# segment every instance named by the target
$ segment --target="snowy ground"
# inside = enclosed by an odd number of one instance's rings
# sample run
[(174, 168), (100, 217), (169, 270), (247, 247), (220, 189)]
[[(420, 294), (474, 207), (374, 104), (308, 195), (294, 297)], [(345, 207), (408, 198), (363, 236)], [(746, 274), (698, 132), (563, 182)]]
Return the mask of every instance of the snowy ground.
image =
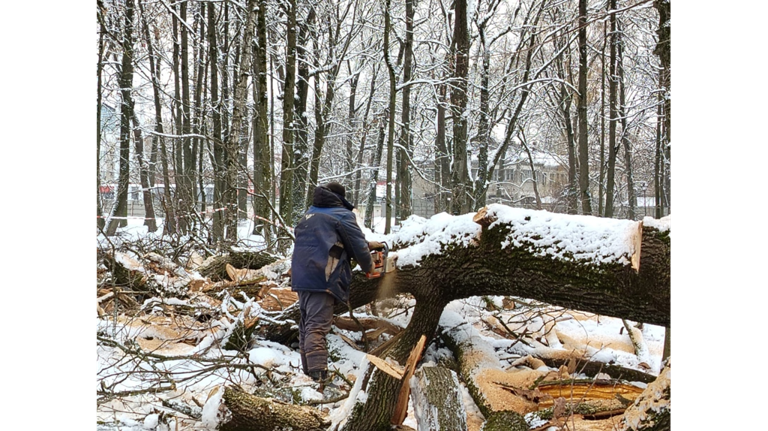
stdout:
[[(108, 314), (96, 318), (96, 328), (98, 336), (96, 390), (100, 395), (97, 405), (98, 430), (138, 430), (213, 429), (217, 421), (217, 407), (225, 385), (237, 384), (246, 389), (294, 403), (316, 403), (323, 398), (311, 380), (300, 372), (300, 356), (295, 346), (285, 346), (263, 340), (255, 340), (245, 354), (223, 349), (221, 341), (231, 334), (236, 323), (246, 318), (270, 319), (275, 317), (252, 298), (221, 296), (213, 299), (219, 303), (203, 303), (192, 294), (181, 300), (168, 295), (145, 301), (140, 317), (130, 317)], [(653, 374), (660, 373), (664, 334), (664, 328), (646, 324), (640, 329), (630, 327), (642, 341), (642, 349), (636, 352), (631, 342), (624, 322), (618, 319), (567, 310), (512, 298), (492, 297), (496, 310), (490, 310), (485, 299), (471, 298), (449, 304), (445, 311), (463, 316), (493, 348), (501, 364), (509, 368), (523, 357), (558, 350), (565, 352), (583, 351), (589, 359), (620, 365)], [(358, 340), (361, 334), (336, 328), (328, 338), (332, 361), (330, 368), (346, 378), (335, 379), (342, 391), (352, 391), (350, 398), (333, 403), (314, 405), (328, 413), (336, 424), (345, 418), (359, 389), (355, 385), (366, 362), (365, 353), (352, 347), (344, 339)], [(174, 307), (218, 307), (225, 315), (217, 321), (201, 323), (192, 318), (173, 314)], [(404, 311), (410, 304), (406, 298), (388, 309), (381, 308), (391, 323), (404, 328), (411, 314)], [(119, 236), (126, 242), (148, 237), (145, 227), (132, 220)], [(476, 429), (483, 420), (465, 389), (464, 399), (471, 429)], [(425, 352), (424, 363), (437, 363), (451, 355), (449, 350), (432, 345)], [(240, 230), (243, 246), (256, 249), (262, 246), (261, 238), (249, 236), (251, 226), (243, 225)], [(505, 335), (497, 320), (503, 320), (511, 331), (527, 334), (525, 345)], [(267, 272), (277, 287), (288, 287), (276, 269)], [(178, 277), (200, 278), (193, 269), (175, 271)], [(369, 239), (380, 237), (384, 222), (377, 219), (376, 232), (368, 232)], [(417, 428), (412, 406), (404, 424)], [(222, 361), (256, 366), (235, 368), (221, 366)], [(358, 317), (370, 316), (370, 307), (354, 310)], [(126, 348), (132, 352), (141, 351), (152, 355), (139, 356), (125, 353)], [(105, 238), (99, 237), (96, 242), (102, 247), (109, 246)], [(164, 279), (170, 288), (175, 281), (168, 277)], [(102, 396), (106, 393), (120, 394), (114, 397)], [(442, 223), (438, 216), (431, 223)]]

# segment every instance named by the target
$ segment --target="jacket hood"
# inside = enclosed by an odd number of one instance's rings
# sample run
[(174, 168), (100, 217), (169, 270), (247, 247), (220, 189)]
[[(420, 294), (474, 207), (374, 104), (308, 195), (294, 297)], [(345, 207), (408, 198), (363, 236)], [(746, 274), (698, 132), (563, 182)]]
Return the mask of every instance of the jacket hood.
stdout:
[(312, 205), (316, 207), (330, 208), (331, 207), (343, 207), (351, 211), (355, 207), (343, 197), (333, 192), (329, 189), (323, 186), (317, 186), (314, 191)]

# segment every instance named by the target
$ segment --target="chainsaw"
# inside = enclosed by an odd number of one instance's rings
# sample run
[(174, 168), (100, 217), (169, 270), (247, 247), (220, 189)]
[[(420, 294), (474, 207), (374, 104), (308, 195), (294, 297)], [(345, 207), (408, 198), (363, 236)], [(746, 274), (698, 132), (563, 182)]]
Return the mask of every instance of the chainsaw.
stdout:
[(382, 276), (387, 270), (387, 261), (389, 250), (388, 246), (385, 242), (381, 242), (383, 248), (375, 250), (371, 250), (371, 255), (374, 266), (372, 272), (366, 273), (366, 277), (370, 279), (374, 278), (378, 278)]

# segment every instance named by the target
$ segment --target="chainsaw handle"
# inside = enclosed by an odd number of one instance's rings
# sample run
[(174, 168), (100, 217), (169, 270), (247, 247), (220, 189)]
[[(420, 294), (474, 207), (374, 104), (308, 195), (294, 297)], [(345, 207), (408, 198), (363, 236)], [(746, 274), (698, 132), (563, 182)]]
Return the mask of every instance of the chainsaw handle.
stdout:
[(367, 279), (372, 279), (381, 277), (382, 274), (378, 272), (369, 272), (365, 274)]

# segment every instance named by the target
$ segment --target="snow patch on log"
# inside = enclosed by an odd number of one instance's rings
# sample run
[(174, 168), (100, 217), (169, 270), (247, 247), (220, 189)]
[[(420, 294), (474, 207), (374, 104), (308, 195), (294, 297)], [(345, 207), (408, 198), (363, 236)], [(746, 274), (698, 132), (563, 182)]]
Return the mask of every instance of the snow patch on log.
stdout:
[(443, 212), (435, 215), (428, 219), (416, 216), (412, 216), (405, 220), (400, 230), (385, 239), (393, 244), (399, 244), (405, 246), (397, 251), (397, 267), (401, 268), (408, 265), (418, 265), (421, 260), (430, 255), (440, 254), (443, 247), (449, 244), (455, 244), (462, 247), (466, 247), (476, 244), (478, 236), (481, 231), (481, 227), (473, 221), (474, 212), (458, 216), (453, 216)]
[(656, 219), (652, 217), (648, 216), (643, 218), (643, 222), (644, 226), (651, 227), (663, 232), (671, 230), (672, 216), (668, 215), (660, 219)]
[(526, 249), (536, 256), (551, 256), (563, 260), (585, 261), (597, 264), (616, 262), (630, 265), (632, 256), (636, 253), (636, 240), (639, 222), (624, 220), (602, 218), (590, 216), (551, 213), (547, 211), (513, 208), (498, 204), (487, 205), (487, 217), (494, 220), (489, 226), (489, 230), (500, 224), (509, 226), (510, 232), (507, 240), (502, 242), (502, 248), (513, 246)]

